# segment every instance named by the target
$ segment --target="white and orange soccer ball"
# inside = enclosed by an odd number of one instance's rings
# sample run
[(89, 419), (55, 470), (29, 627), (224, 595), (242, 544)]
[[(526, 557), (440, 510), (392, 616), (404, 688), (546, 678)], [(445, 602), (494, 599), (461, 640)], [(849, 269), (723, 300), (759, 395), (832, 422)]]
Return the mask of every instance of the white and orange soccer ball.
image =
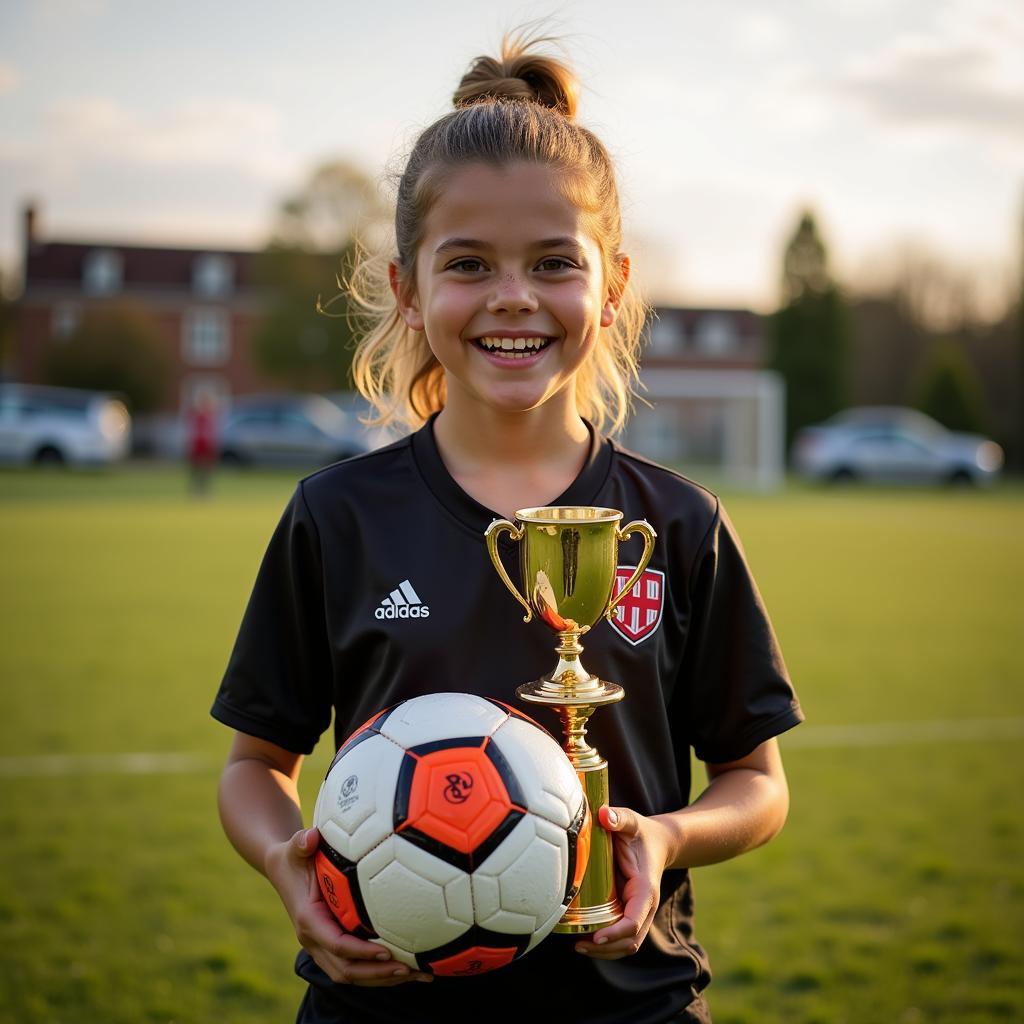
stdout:
[(439, 693), (412, 698), (381, 712), (352, 734), (336, 755), (318, 795), (313, 822), (323, 837), (315, 865), (322, 894), (345, 931), (383, 944), (399, 962), (441, 976), (471, 976), (501, 967), (532, 949), (552, 930), (579, 889), (589, 854), (591, 824), (587, 801), (575, 770), (554, 737), (531, 719), (498, 700), (460, 693)]

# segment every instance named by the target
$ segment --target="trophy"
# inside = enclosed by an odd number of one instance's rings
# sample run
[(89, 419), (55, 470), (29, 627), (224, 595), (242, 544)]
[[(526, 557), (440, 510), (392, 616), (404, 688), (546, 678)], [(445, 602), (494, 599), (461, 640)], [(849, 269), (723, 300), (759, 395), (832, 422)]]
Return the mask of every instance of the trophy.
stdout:
[[(589, 674), (578, 658), (584, 649), (578, 640), (604, 617), (612, 618), (617, 606), (642, 576), (652, 553), (656, 533), (646, 521), (634, 521), (619, 529), (622, 512), (604, 507), (549, 506), (519, 510), (514, 514), (519, 525), (504, 519), (494, 520), (485, 533), (489, 555), (502, 581), (525, 609), (524, 623), (538, 616), (558, 636), (558, 663), (550, 674), (516, 688), (518, 697), (526, 702), (552, 708), (559, 716), (564, 736), (563, 748), (577, 771), (590, 805), (593, 826), (590, 856), (581, 888), (554, 931), (573, 935), (590, 932), (620, 919), (623, 907), (616, 893), (611, 835), (598, 824), (597, 810), (609, 801), (607, 761), (586, 741), (586, 722), (598, 707), (617, 702), (625, 696), (622, 687)], [(618, 558), (618, 542), (627, 540), (634, 531), (643, 537), (644, 549), (634, 572), (617, 594), (613, 594)], [(518, 542), (523, 593), (516, 589), (499, 557), (498, 542), (503, 532)]]

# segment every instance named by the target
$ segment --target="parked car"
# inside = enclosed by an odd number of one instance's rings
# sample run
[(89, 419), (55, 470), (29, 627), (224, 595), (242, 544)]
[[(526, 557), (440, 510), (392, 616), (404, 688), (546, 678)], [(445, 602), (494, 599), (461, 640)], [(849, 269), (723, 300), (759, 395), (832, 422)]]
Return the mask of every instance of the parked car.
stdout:
[(0, 384), (0, 462), (20, 464), (79, 465), (102, 465), (120, 460), (128, 453), (131, 433), (131, 419), (124, 402), (114, 395), (103, 392), (12, 383)]
[(902, 407), (875, 406), (850, 408), (821, 424), (798, 431), (793, 447), (793, 464), (798, 473), (810, 479), (836, 481), (868, 480), (893, 483), (938, 482), (988, 484), (998, 477), (1004, 461), (1003, 451), (996, 443), (980, 435), (953, 432), (919, 411)]
[(362, 453), (369, 448), (358, 427), (335, 404), (316, 394), (287, 393), (248, 396), (237, 399), (223, 418), (218, 435), (222, 462), (238, 465), (322, 465)]

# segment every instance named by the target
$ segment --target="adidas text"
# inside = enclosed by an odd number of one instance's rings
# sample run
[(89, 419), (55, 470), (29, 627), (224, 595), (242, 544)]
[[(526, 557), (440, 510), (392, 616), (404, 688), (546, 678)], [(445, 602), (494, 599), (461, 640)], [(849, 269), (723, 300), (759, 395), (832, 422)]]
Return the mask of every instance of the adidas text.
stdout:
[(430, 609), (427, 605), (401, 606), (388, 605), (378, 607), (375, 611), (375, 617), (379, 619), (388, 619), (424, 618), (429, 617)]

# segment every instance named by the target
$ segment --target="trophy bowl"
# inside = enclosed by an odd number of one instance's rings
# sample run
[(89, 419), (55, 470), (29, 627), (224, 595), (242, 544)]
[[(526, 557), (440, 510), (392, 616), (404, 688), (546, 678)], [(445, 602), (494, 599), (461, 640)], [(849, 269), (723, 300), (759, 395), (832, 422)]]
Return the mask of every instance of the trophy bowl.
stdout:
[[(498, 575), (525, 610), (524, 622), (539, 618), (559, 637), (559, 662), (551, 673), (526, 686), (548, 696), (555, 695), (585, 702), (602, 695), (621, 700), (621, 689), (586, 672), (578, 658), (583, 649), (578, 640), (604, 617), (611, 619), (619, 602), (626, 596), (643, 573), (649, 561), (656, 535), (648, 523), (640, 519), (620, 528), (623, 513), (615, 509), (585, 506), (547, 506), (522, 509), (515, 513), (516, 524), (505, 519), (494, 520), (485, 534), (489, 553)], [(644, 550), (634, 573), (617, 594), (613, 594), (618, 556), (618, 543), (627, 540), (635, 531), (644, 538)], [(498, 552), (498, 539), (505, 533), (518, 543), (521, 583), (525, 593), (521, 593), (511, 580)]]

